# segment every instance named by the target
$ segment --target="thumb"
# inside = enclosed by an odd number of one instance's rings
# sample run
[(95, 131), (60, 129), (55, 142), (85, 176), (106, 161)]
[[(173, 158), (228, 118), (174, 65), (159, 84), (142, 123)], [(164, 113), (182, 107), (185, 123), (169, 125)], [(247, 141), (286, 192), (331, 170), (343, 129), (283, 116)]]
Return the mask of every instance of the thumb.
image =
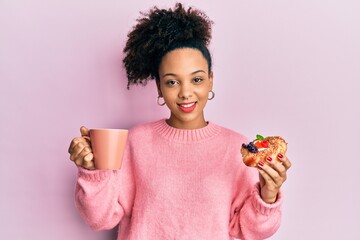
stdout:
[(90, 137), (89, 136), (89, 131), (86, 127), (83, 126), (80, 128), (81, 136), (85, 137), (84, 136)]

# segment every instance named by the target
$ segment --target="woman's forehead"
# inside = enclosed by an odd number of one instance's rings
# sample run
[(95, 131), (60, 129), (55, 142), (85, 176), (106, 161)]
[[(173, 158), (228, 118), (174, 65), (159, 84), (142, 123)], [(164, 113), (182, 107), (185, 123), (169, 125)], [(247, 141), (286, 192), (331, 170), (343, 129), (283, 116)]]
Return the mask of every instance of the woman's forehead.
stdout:
[(196, 71), (203, 70), (206, 74), (208, 71), (208, 65), (207, 61), (203, 55), (199, 50), (191, 48), (181, 48), (170, 51), (162, 58), (159, 68), (159, 72), (164, 74), (166, 72), (171, 72), (175, 74), (178, 73), (186, 74), (186, 73), (190, 74)]

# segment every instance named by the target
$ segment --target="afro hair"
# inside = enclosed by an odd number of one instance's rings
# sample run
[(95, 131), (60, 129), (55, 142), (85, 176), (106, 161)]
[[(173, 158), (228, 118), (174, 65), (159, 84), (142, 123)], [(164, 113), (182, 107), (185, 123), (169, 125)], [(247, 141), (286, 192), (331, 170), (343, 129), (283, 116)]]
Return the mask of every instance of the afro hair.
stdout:
[(166, 53), (174, 49), (188, 47), (197, 49), (201, 51), (208, 62), (209, 70), (211, 69), (211, 57), (207, 47), (211, 39), (211, 26), (213, 22), (208, 18), (206, 14), (199, 10), (190, 7), (186, 10), (181, 3), (177, 3), (173, 9), (160, 9), (156, 7), (151, 8), (148, 13), (141, 13), (143, 16), (137, 19), (137, 23), (129, 33), (127, 41), (123, 51), (125, 55), (123, 63), (127, 73), (128, 83), (128, 89), (130, 85), (139, 84), (145, 85), (150, 78), (159, 81), (158, 70), (161, 59)]

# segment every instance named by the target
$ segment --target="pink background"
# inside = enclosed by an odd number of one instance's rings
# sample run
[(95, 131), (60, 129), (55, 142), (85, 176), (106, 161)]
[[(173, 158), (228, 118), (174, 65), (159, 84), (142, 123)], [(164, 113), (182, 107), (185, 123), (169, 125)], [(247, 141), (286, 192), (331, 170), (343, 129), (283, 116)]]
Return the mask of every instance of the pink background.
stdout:
[[(286, 195), (282, 226), (272, 239), (359, 239), (360, 213), (360, 162), (358, 151), (360, 144), (360, 83), (360, 1), (309, 0), (297, 1), (198, 1), (183, 1), (202, 9), (215, 21), (211, 50), (214, 57), (215, 91), (217, 96), (208, 105), (206, 111), (207, 119), (242, 133), (251, 138), (256, 134), (285, 136), (289, 143), (288, 157), (294, 162), (284, 189)], [(126, 35), (140, 13), (156, 3), (161, 7), (171, 7), (175, 1), (114, 1), (78, 1), (0, 0), (0, 135), (0, 239), (116, 239), (116, 230), (95, 233), (82, 221), (73, 203), (73, 191), (76, 178), (76, 169), (67, 152), (71, 139), (79, 134), (79, 126), (122, 128), (168, 116), (167, 108), (157, 106), (155, 86), (152, 82), (146, 87), (135, 87), (130, 91), (126, 90), (126, 78), (121, 61)]]

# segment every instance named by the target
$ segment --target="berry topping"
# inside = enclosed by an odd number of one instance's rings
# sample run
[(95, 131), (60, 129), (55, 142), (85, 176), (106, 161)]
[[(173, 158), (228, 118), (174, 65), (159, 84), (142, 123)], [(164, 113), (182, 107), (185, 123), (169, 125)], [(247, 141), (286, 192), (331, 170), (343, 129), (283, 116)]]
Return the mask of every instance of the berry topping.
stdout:
[(257, 141), (256, 140), (255, 145), (259, 150), (259, 148), (263, 148), (263, 146), (261, 142), (260, 141)]
[(251, 142), (247, 145), (247, 149), (252, 153), (257, 153), (258, 151), (257, 147), (255, 146), (253, 142)]
[(260, 143), (263, 148), (268, 148), (269, 146), (269, 142), (266, 140), (262, 140)]
[(256, 139), (248, 144), (243, 143), (242, 146), (242, 147), (247, 149), (252, 153), (256, 153), (260, 150), (258, 149), (262, 150), (269, 147), (268, 137), (264, 138), (264, 137), (258, 134), (256, 135)]

